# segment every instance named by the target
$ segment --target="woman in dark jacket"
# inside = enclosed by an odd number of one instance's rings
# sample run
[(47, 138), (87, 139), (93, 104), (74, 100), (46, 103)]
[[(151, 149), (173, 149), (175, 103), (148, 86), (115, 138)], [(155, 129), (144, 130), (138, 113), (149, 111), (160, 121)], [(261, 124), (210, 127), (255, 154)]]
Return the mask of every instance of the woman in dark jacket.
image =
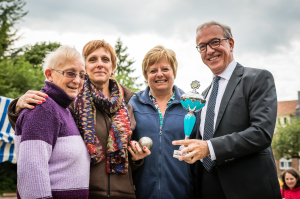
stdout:
[[(77, 125), (84, 139), (84, 141), (91, 157), (89, 193), (89, 198), (98, 198), (96, 199), (107, 198), (117, 199), (126, 198), (136, 198), (135, 195), (132, 177), (131, 168), (140, 166), (141, 162), (137, 165), (132, 161), (138, 161), (151, 153), (146, 147), (144, 151), (138, 146), (132, 144), (131, 156), (129, 156), (128, 147), (135, 124), (132, 108), (128, 102), (133, 94), (133, 92), (119, 84), (112, 77), (116, 67), (116, 56), (113, 48), (103, 40), (93, 40), (86, 44), (83, 49), (86, 71), (89, 76), (88, 80), (84, 82), (83, 88), (77, 97), (73, 114)], [(15, 100), (10, 106), (8, 112), (13, 127), (13, 121), (18, 115), (13, 113), (13, 109), (17, 112), (22, 108), (32, 108), (31, 103), (35, 103), (42, 102), (43, 98), (38, 97), (46, 95), (36, 91), (30, 91), (21, 98), (15, 107)]]
[[(162, 46), (156, 46), (148, 52), (144, 58), (142, 65), (143, 70), (143, 74), (148, 84), (146, 89), (137, 93), (133, 96), (129, 102), (133, 108), (136, 122), (136, 127), (133, 133), (133, 139), (137, 140), (145, 136), (150, 137), (153, 141), (153, 147), (151, 150), (151, 155), (144, 159), (144, 164), (134, 171), (133, 178), (136, 189), (136, 194), (137, 198), (142, 199), (146, 198), (151, 199), (156, 199), (160, 198), (165, 199), (187, 199), (193, 197), (193, 176), (191, 170), (190, 165), (173, 157), (173, 151), (178, 150), (178, 146), (171, 145), (173, 140), (184, 139), (184, 117), (188, 112), (180, 105), (180, 96), (184, 93), (174, 83), (177, 71), (177, 62), (175, 52), (169, 49), (166, 49)], [(195, 133), (195, 127), (192, 132)]]

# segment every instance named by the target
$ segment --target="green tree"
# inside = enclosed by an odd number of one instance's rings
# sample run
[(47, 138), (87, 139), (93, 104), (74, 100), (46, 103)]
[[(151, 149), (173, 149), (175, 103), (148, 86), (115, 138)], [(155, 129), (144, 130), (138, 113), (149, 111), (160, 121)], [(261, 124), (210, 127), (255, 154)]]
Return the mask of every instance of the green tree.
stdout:
[(29, 45), (23, 47), (18, 50), (19, 53), (14, 55), (13, 57), (4, 57), (0, 62), (0, 96), (14, 98), (18, 97), (22, 95), (28, 90), (40, 90), (44, 83), (45, 77), (42, 68), (42, 62), (48, 52), (53, 51), (61, 45), (58, 43), (50, 43), (42, 42), (31, 46)]
[(42, 42), (40, 43), (36, 43), (35, 45), (31, 46), (25, 46), (23, 52), (24, 50), (24, 56), (26, 60), (27, 61), (31, 64), (36, 67), (39, 65), (42, 65), (43, 60), (48, 52), (51, 52), (55, 50), (62, 45), (59, 43), (53, 42), (55, 43), (50, 42), (46, 43), (47, 42)]
[(0, 164), (0, 190), (15, 192), (17, 187), (17, 165), (12, 163), (8, 161), (1, 163)]
[(4, 97), (14, 98), (19, 97), (24, 94), (28, 90), (40, 90), (44, 83), (45, 78), (43, 72), (39, 67), (35, 67), (26, 60), (24, 54), (13, 59), (5, 58), (1, 60), (0, 65), (1, 70), (0, 75), (0, 79), (2, 79), (2, 83), (0, 86), (0, 96), (6, 96)]
[(132, 64), (135, 62), (134, 59), (128, 59), (129, 55), (130, 54), (126, 53), (127, 49), (129, 48), (125, 47), (127, 46), (123, 47), (123, 43), (119, 37), (115, 45), (115, 50), (117, 58), (117, 68), (115, 73), (116, 77), (115, 79), (121, 84), (124, 86), (125, 86), (135, 92), (138, 91), (142, 84), (136, 84), (135, 81), (140, 77), (131, 77), (131, 74), (136, 70), (131, 68)]
[(0, 96), (6, 96), (4, 97), (14, 98), (19, 97), (29, 90), (39, 90), (43, 87), (45, 78), (42, 68), (42, 62), (45, 57), (47, 53), (53, 51), (61, 45), (58, 43), (50, 43), (43, 42), (41, 43), (37, 43), (34, 45), (28, 45), (17, 50), (18, 54), (17, 52), (13, 57), (5, 57), (0, 60)]
[(293, 158), (299, 158), (300, 146), (300, 118), (295, 118), (297, 119), (291, 119), (290, 123), (286, 124), (286, 126), (280, 125), (278, 126), (272, 142), (272, 148), (274, 149), (275, 153), (275, 158), (278, 159), (282, 157)]
[(20, 0), (1, 0), (0, 7), (0, 60), (4, 56), (7, 51), (11, 50), (10, 48), (12, 45), (19, 37), (16, 37), (17, 30), (14, 30), (13, 27), (21, 18), (25, 16), (28, 12), (24, 11), (23, 8), (24, 7), (26, 3), (24, 1)]

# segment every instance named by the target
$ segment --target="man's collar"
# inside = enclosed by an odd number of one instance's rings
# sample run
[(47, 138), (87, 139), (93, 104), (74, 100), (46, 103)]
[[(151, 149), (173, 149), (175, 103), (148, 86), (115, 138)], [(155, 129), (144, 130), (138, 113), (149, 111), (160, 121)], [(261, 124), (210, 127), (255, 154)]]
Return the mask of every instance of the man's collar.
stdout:
[[(237, 63), (234, 59), (223, 72), (219, 75), (217, 76), (221, 76), (220, 77), (227, 80), (228, 82), (237, 64)], [(214, 73), (213, 76), (214, 77), (215, 77)]]

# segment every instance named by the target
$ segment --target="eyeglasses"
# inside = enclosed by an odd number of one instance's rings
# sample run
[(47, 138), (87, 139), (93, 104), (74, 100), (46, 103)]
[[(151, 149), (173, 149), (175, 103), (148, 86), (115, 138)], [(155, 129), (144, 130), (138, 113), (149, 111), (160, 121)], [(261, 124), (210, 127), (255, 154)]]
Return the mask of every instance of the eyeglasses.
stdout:
[(198, 52), (203, 53), (207, 51), (207, 45), (208, 45), (213, 49), (215, 49), (219, 47), (220, 45), (221, 40), (227, 40), (230, 38), (215, 38), (213, 39), (207, 43), (201, 43), (196, 46), (196, 50), (197, 48)]
[(68, 78), (74, 79), (75, 77), (76, 79), (76, 75), (77, 77), (78, 75), (81, 80), (85, 80), (87, 77), (87, 75), (83, 73), (77, 74), (73, 72), (68, 71), (64, 71), (53, 69), (51, 69), (59, 73)]

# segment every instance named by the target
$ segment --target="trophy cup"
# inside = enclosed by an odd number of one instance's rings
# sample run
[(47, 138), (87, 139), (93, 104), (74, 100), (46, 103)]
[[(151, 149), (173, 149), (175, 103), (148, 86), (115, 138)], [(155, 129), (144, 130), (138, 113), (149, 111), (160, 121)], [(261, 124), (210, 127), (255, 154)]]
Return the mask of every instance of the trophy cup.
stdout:
[[(184, 122), (184, 126), (185, 140), (188, 140), (193, 129), (195, 124), (196, 118), (193, 112), (197, 112), (201, 110), (205, 105), (206, 100), (205, 100), (203, 96), (196, 91), (200, 86), (200, 82), (195, 80), (196, 81), (192, 81), (191, 85), (192, 91), (188, 93), (183, 94), (181, 97), (181, 101), (180, 101), (184, 109), (188, 110), (188, 114), (185, 115)], [(173, 156), (174, 158), (178, 158), (180, 156), (179, 153), (184, 147), (185, 146), (181, 145), (178, 150), (174, 150)], [(182, 156), (183, 156), (187, 154), (183, 154)]]

